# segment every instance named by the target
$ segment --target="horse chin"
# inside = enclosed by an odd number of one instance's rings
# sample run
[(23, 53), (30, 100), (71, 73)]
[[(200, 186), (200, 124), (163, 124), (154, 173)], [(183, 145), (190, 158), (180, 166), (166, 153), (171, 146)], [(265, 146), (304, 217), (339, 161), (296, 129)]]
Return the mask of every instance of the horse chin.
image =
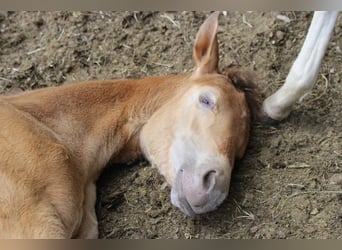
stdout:
[(175, 187), (172, 187), (171, 192), (171, 203), (175, 206), (179, 208), (182, 212), (191, 217), (194, 217), (196, 214), (186, 199), (185, 196), (181, 195), (180, 194), (176, 189)]
[(172, 187), (171, 190), (171, 203), (175, 206), (179, 208), (182, 212), (191, 217), (195, 217), (197, 215), (202, 214), (213, 211), (214, 210), (224, 201), (227, 196), (227, 193), (223, 193), (218, 191), (213, 192), (210, 196), (209, 202), (205, 204), (206, 205), (200, 207), (196, 206), (192, 206), (188, 201), (182, 191), (177, 189), (176, 187)]

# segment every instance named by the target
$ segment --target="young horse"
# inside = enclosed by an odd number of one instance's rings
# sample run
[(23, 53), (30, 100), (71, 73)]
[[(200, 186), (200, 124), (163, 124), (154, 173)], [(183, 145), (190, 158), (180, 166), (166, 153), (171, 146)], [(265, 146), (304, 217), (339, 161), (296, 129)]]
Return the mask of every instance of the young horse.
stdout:
[(300, 101), (305, 97), (315, 84), (325, 52), (329, 42), (338, 15), (338, 11), (316, 11), (314, 15), (307, 35), (302, 48), (297, 58), (292, 66), (283, 86), (272, 95), (265, 100), (263, 104), (263, 109), (268, 116), (275, 120), (280, 120), (285, 118), (288, 116), (294, 105), (298, 100)]
[[(0, 98), (0, 183), (2, 192), (0, 194), (0, 238), (94, 238), (98, 236), (97, 221), (95, 211), (95, 183), (105, 166), (109, 163), (125, 162), (143, 155), (156, 166), (172, 187), (171, 202), (189, 216), (214, 210), (227, 196), (235, 157), (243, 157), (249, 137), (250, 115), (247, 99), (255, 94), (253, 85), (248, 75), (232, 69), (226, 77), (218, 73), (218, 46), (217, 39), (218, 13), (214, 12), (201, 26), (197, 35), (193, 51), (196, 67), (192, 74), (153, 77), (137, 80), (98, 81), (48, 88)], [(243, 92), (238, 88), (244, 88), (247, 92)]]

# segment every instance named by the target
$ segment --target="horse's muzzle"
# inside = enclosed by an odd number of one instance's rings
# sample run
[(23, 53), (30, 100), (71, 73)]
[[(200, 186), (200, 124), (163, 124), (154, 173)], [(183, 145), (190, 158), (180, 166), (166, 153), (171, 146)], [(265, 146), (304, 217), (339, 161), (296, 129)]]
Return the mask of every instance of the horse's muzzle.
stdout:
[(196, 215), (208, 212), (216, 209), (221, 204), (228, 194), (230, 181), (230, 176), (223, 175), (222, 172), (212, 168), (201, 167), (198, 169), (208, 169), (205, 171), (193, 171), (182, 169), (178, 171), (175, 183), (171, 191), (171, 202), (183, 212), (192, 217)]

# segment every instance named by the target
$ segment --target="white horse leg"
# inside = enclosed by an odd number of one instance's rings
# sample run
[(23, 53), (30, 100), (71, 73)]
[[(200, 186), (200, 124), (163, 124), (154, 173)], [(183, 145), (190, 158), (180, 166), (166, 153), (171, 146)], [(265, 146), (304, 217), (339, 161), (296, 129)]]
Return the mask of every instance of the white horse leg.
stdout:
[(315, 11), (310, 27), (302, 48), (297, 58), (292, 66), (283, 86), (277, 91), (266, 99), (263, 104), (263, 109), (271, 119), (279, 120), (286, 118), (291, 111), (293, 106), (298, 100), (301, 101), (304, 97), (313, 87), (320, 69), (320, 66), (331, 36), (338, 15), (338, 11)]

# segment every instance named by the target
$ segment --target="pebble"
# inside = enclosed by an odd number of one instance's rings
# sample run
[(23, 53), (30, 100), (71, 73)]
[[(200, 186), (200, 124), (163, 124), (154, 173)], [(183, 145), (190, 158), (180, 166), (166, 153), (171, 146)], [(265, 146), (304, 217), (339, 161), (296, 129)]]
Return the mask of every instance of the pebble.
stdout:
[(291, 21), (290, 18), (284, 15), (277, 15), (276, 18), (287, 23), (289, 23)]
[(316, 215), (320, 212), (319, 211), (317, 208), (313, 208), (310, 213), (312, 215)]
[(292, 46), (292, 41), (290, 40), (286, 40), (285, 45), (287, 49), (292, 48), (293, 44)]
[(329, 184), (331, 185), (342, 184), (342, 174), (338, 173), (340, 174), (335, 174), (332, 176), (331, 177), (329, 180)]
[(258, 230), (258, 226), (254, 226), (250, 228), (250, 232), (252, 233), (256, 233)]
[(275, 37), (279, 40), (283, 40), (285, 36), (285, 33), (279, 30), (278, 30), (275, 35), (277, 36)]

